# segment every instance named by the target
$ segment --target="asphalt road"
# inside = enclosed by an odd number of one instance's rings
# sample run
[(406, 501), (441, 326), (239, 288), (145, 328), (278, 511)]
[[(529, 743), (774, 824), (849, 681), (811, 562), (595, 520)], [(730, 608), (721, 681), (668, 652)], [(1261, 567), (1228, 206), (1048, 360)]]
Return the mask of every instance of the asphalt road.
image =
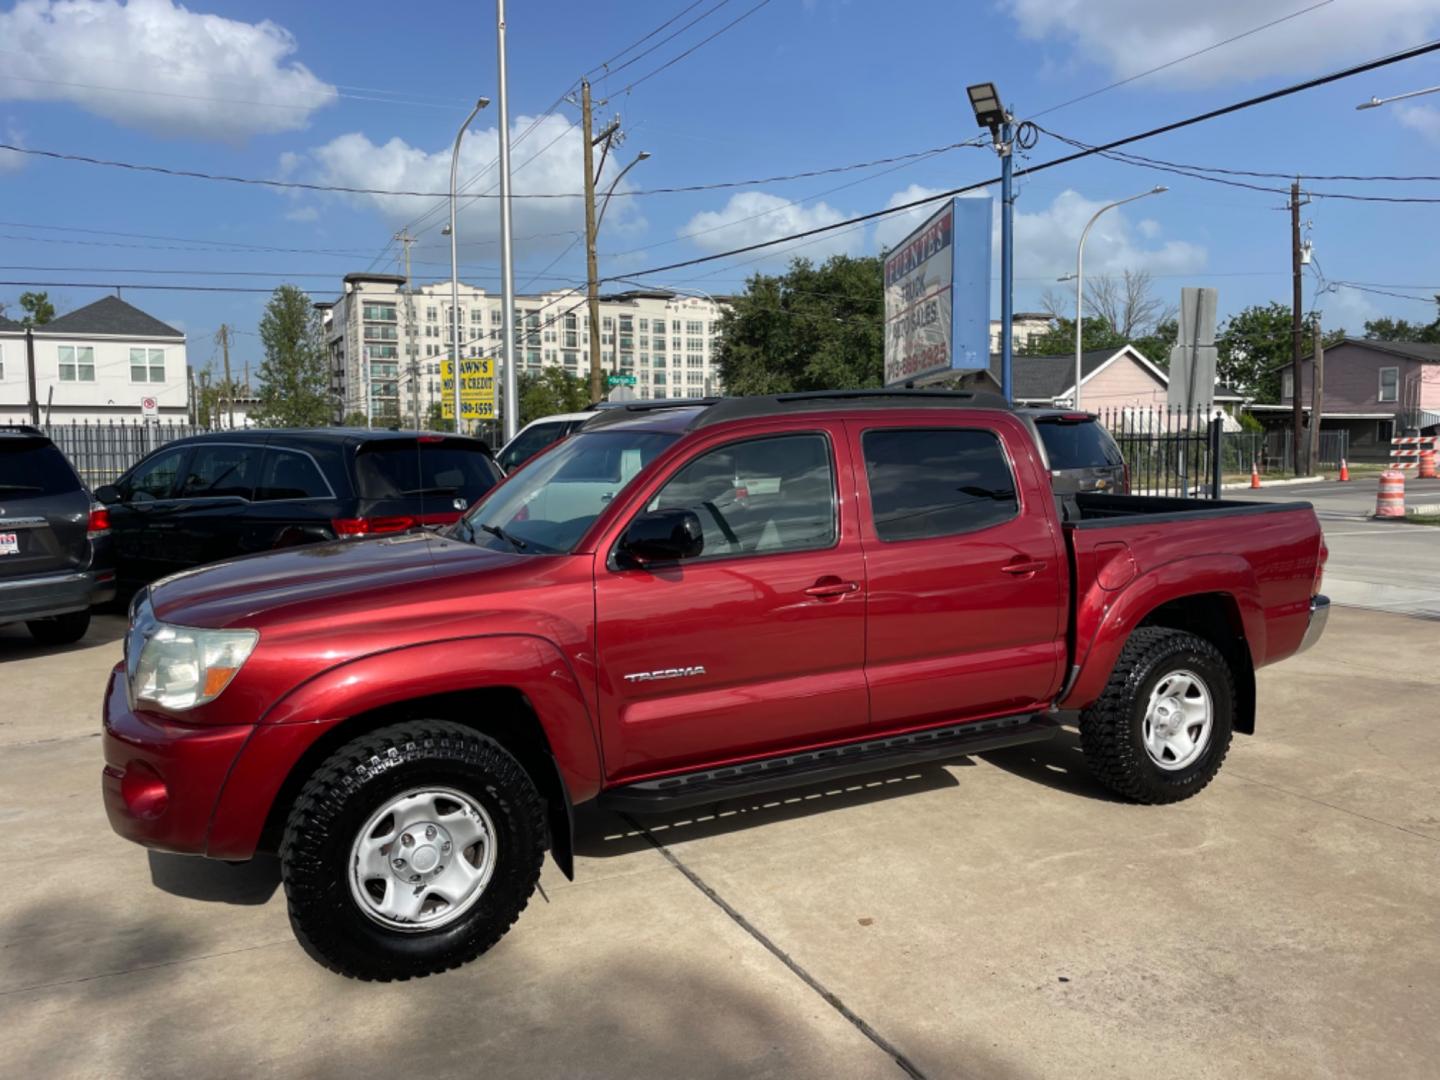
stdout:
[[(1226, 497), (1310, 501), (1320, 518), (1330, 552), (1323, 589), (1334, 603), (1440, 619), (1440, 527), (1370, 520), (1378, 489), (1378, 476), (1369, 476), (1346, 483), (1331, 482), (1281, 486), (1255, 491), (1226, 492)], [(1407, 502), (1411, 505), (1440, 504), (1440, 480), (1421, 481), (1412, 477), (1407, 483)]]
[(1433, 1077), (1440, 1054), (1440, 746), (1432, 732), (1440, 676), (1433, 623), (1342, 608), (1314, 651), (1261, 673), (1259, 735), (1238, 739), (1218, 780), (1195, 800), (1145, 809), (1111, 801), (1088, 775), (1073, 738), (643, 823), (583, 814), (575, 883), (551, 869), (518, 925), (486, 958), (448, 975), (392, 986), (350, 982), (320, 969), (293, 943), (273, 861), (234, 866), (145, 852), (110, 833), (99, 800), (98, 704), (104, 674), (120, 655), (118, 618), (101, 618), (79, 647), (42, 652), (14, 629), (0, 629), (0, 862), (12, 875), (0, 898), (0, 1077), (258, 1077), (819, 1077), (1114, 1078)]

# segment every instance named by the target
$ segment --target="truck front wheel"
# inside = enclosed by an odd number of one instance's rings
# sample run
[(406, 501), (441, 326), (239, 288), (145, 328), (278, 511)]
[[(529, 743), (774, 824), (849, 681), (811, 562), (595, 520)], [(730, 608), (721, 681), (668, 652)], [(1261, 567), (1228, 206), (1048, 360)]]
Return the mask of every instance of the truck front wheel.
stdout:
[(545, 807), (526, 771), (497, 742), (466, 727), (447, 721), (410, 721), (377, 730), (341, 747), (309, 778), (290, 813), (281, 846), (282, 873), (292, 926), (303, 947), (324, 966), (351, 977), (385, 981), (437, 973), (470, 961), (493, 946), (519, 917), (538, 881), (546, 840)]
[(1132, 801), (1150, 804), (1176, 802), (1197, 794), (1215, 777), (1231, 741), (1235, 691), (1227, 661), (1210, 642), (1187, 632), (1161, 627), (1142, 627), (1130, 635), (1101, 697), (1081, 714), (1080, 743), (1092, 772), (1110, 790)]

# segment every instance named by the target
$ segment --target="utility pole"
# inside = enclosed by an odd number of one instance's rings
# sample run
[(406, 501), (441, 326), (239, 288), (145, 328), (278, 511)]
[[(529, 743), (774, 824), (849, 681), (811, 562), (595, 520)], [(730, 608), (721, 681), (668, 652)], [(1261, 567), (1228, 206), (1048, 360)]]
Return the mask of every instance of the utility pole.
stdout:
[(423, 426), (420, 421), (420, 397), (418, 351), (415, 338), (415, 311), (411, 278), (411, 245), (415, 242), (415, 238), (409, 235), (407, 227), (394, 237), (403, 245), (405, 265), (405, 349), (408, 373), (412, 388), (412, 409), (415, 419), (416, 430)]
[[(504, 370), (503, 379), (504, 430), (506, 441), (513, 439), (519, 427), (518, 375), (514, 333), (515, 300), (512, 227), (510, 140), (508, 113), (508, 88), (506, 44), (505, 0), (496, 0), (497, 24), (497, 67), (499, 122), (498, 145), (502, 298), (503, 306), (502, 317)], [(457, 429), (458, 433), (459, 410), (457, 404)]]
[(1306, 475), (1308, 465), (1301, 465), (1301, 450), (1303, 438), (1302, 361), (1302, 337), (1303, 333), (1301, 309), (1303, 304), (1302, 283), (1302, 252), (1300, 210), (1302, 203), (1299, 179), (1292, 183), (1289, 207), (1291, 214), (1292, 270), (1292, 395), (1293, 464), (1296, 476)]
[(1313, 474), (1318, 471), (1324, 388), (1324, 352), (1320, 317), (1317, 312), (1312, 322), (1313, 342), (1312, 366), (1313, 370), (1311, 405), (1309, 472)]
[(187, 364), (188, 395), (189, 405), (189, 418), (192, 426), (198, 426), (198, 402), (196, 398), (196, 390), (195, 375), (193, 365)]
[[(1013, 122), (1009, 110), (1005, 111), (999, 134), (994, 143), (1002, 162), (1001, 333), (1001, 389), (1006, 402), (1013, 402), (1013, 213), (1014, 201), (1012, 184), (1013, 162)], [(1077, 409), (1080, 394), (1079, 375), (1076, 376), (1075, 396)], [(1077, 339), (1079, 335), (1079, 320), (1077, 315)]]
[(224, 394), (228, 402), (228, 411), (229, 429), (234, 431), (235, 425), (234, 400), (234, 388), (231, 376), (229, 345), (229, 329), (226, 324), (222, 324), (217, 333), (217, 339), (222, 349), (224, 373), (225, 378), (224, 387)]
[(29, 404), (31, 422), (34, 426), (39, 426), (40, 421), (34, 348), (33, 327), (26, 325), (25, 331)]
[(596, 187), (599, 171), (594, 164), (593, 147), (604, 142), (600, 164), (601, 170), (611, 142), (619, 129), (620, 121), (616, 116), (599, 135), (592, 134), (593, 122), (591, 87), (588, 79), (581, 79), (582, 124), (584, 133), (583, 155), (587, 272), (587, 306), (589, 321), (590, 395), (592, 403), (600, 401), (603, 396), (602, 375), (600, 351), (600, 325), (596, 242), (597, 238), (596, 205)]

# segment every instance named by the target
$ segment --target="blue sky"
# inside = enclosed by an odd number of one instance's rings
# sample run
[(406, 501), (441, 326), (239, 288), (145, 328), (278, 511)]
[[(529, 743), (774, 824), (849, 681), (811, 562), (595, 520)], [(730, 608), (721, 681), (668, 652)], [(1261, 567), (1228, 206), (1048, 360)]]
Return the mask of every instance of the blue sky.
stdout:
[[(495, 96), (495, 14), (490, 3), (172, 3), (167, 0), (0, 0), (0, 142), (212, 173), (392, 189), (444, 190), (453, 135), (476, 95)], [(651, 152), (620, 190), (766, 177), (911, 153), (970, 139), (978, 133), (963, 91), (968, 82), (995, 80), (1020, 118), (1310, 6), (1315, 0), (1218, 0), (1185, 8), (1139, 0), (1012, 0), (976, 5), (943, 0), (772, 0), (719, 37), (627, 93), (622, 88), (752, 8), (756, 0), (705, 0), (643, 48), (714, 7), (715, 13), (597, 86), (602, 121), (619, 112), (629, 136), (616, 161)], [(0, 280), (115, 281), (268, 288), (288, 280), (328, 297), (346, 271), (396, 268), (395, 230), (409, 223), (422, 237), (413, 252), (418, 279), (449, 275), (441, 199), (294, 193), (0, 154)], [(1219, 287), (1221, 312), (1289, 296), (1289, 240), (1284, 198), (1092, 159), (1022, 180), (1018, 189), (1017, 308), (1030, 308), (1071, 264), (1080, 227), (1098, 205), (1166, 182), (1170, 192), (1105, 216), (1087, 244), (1087, 272), (1148, 269), (1166, 300), (1187, 283)], [(1440, 35), (1440, 0), (1333, 0), (1282, 24), (1040, 118), (1053, 131), (1092, 143), (1119, 136)], [(1356, 102), (1440, 83), (1439, 53), (1128, 148), (1172, 161), (1290, 173), (1440, 174), (1440, 96), (1359, 112)], [(989, 150), (963, 148), (896, 165), (731, 190), (616, 198), (600, 241), (602, 275), (626, 274), (804, 229), (994, 175), (998, 162)], [(516, 194), (566, 194), (580, 188), (578, 109), (551, 105), (578, 78), (685, 8), (689, 0), (511, 3), (509, 37), (511, 120), (515, 144)], [(1436, 251), (1440, 205), (1316, 201), (1303, 211), (1324, 277), (1422, 295), (1440, 282)], [(580, 203), (566, 198), (516, 201), (516, 282), (529, 291), (583, 280)], [(132, 291), (125, 298), (191, 334), (191, 361), (203, 367), (220, 322), (253, 332), (265, 294)], [(717, 293), (740, 289), (746, 273), (780, 266), (791, 254), (870, 253), (904, 233), (908, 222), (853, 229), (762, 259), (747, 255), (644, 279)], [(1430, 318), (1433, 304), (1338, 287), (1319, 296), (1327, 324), (1359, 331), (1366, 317)], [(498, 290), (496, 200), (468, 203), (459, 227), (465, 278)], [(481, 172), (496, 153), (495, 105), (478, 117), (462, 157), (462, 177)], [(1440, 196), (1440, 183), (1313, 182), (1315, 190)], [(50, 291), (63, 311), (103, 293), (71, 286)], [(1028, 159), (1040, 163), (1069, 149), (1044, 134)], [(258, 363), (258, 340), (243, 336), (240, 360)], [(0, 286), (13, 315), (20, 287)], [(1306, 276), (1307, 306), (1320, 279)]]

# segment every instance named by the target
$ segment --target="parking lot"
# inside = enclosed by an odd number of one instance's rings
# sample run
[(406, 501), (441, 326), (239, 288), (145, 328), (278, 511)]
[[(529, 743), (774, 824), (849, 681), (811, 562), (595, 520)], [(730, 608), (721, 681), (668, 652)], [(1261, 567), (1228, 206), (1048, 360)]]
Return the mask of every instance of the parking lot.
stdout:
[(390, 986), (350, 982), (318, 968), (292, 940), (274, 862), (234, 866), (148, 853), (111, 835), (99, 802), (98, 700), (105, 673), (120, 655), (120, 618), (100, 617), (80, 646), (42, 651), (17, 627), (0, 630), (6, 708), (0, 714), (0, 853), (17, 874), (0, 901), (0, 1076), (718, 1076), (1135, 1077), (1432, 1076), (1440, 1045), (1439, 751), (1431, 731), (1439, 680), (1434, 623), (1387, 613), (1340, 608), (1315, 650), (1261, 675), (1259, 735), (1238, 739), (1216, 783), (1195, 801), (1147, 809), (1110, 801), (1088, 776), (1073, 739), (1023, 748), (644, 823), (583, 815), (576, 882), (550, 868), (518, 926), (484, 959), (448, 975)]

